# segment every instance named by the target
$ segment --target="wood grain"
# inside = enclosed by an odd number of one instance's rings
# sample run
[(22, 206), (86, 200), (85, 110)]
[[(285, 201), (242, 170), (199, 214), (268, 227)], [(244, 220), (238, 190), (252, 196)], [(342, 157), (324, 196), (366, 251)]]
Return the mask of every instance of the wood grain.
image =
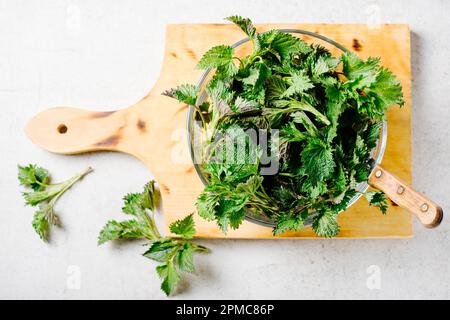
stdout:
[[(71, 108), (53, 108), (39, 114), (31, 120), (26, 129), (28, 136), (38, 145), (53, 152), (71, 154), (99, 150), (109, 150), (129, 153), (144, 162), (157, 179), (161, 190), (166, 230), (169, 234), (167, 226), (173, 221), (194, 211), (196, 198), (203, 188), (191, 162), (186, 141), (186, 118), (188, 107), (161, 95), (162, 91), (183, 83), (196, 83), (202, 73), (194, 68), (199, 58), (211, 47), (218, 44), (232, 44), (243, 37), (241, 32), (231, 25), (180, 24), (167, 26), (165, 52), (160, 77), (147, 96), (133, 106), (114, 112), (94, 112)], [(406, 103), (403, 108), (393, 107), (388, 113), (388, 141), (383, 165), (406, 183), (411, 184), (410, 80), (410, 33), (407, 25), (381, 25), (373, 30), (364, 25), (298, 24), (265, 24), (256, 26), (260, 32), (275, 28), (286, 28), (303, 29), (321, 34), (334, 40), (363, 57), (380, 56), (383, 64), (398, 76), (403, 86)], [(362, 199), (338, 217), (341, 228), (339, 238), (372, 238), (411, 237), (412, 233), (411, 214), (398, 206), (391, 206), (388, 214), (383, 216)], [(223, 235), (214, 223), (206, 221), (197, 216), (195, 218), (199, 237), (211, 238), (272, 238), (271, 229), (246, 222), (238, 229)], [(316, 238), (310, 227), (298, 232), (290, 232), (278, 237)], [(60, 133), (61, 125), (66, 127), (66, 133)], [(305, 35), (304, 40), (310, 42), (311, 38)]]

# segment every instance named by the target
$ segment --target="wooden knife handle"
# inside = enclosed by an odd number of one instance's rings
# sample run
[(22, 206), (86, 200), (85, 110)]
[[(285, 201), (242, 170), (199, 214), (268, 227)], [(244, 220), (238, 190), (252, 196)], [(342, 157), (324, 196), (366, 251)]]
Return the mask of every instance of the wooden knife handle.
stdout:
[(27, 135), (34, 143), (47, 150), (55, 153), (72, 154), (101, 150), (120, 151), (126, 151), (124, 146), (127, 134), (128, 111), (125, 109), (119, 111), (103, 112), (94, 112), (78, 108), (60, 107), (56, 107), (43, 111), (30, 120), (25, 129)]
[(389, 172), (380, 166), (376, 165), (369, 178), (369, 184), (385, 192), (390, 199), (397, 204), (415, 214), (424, 226), (428, 228), (432, 228), (436, 227), (441, 223), (443, 216), (443, 211), (441, 207), (422, 194), (416, 191)]

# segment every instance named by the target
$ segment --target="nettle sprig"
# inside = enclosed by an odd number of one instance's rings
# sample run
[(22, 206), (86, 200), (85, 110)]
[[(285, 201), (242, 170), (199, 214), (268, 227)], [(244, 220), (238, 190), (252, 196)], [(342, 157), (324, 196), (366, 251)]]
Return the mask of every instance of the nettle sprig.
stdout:
[(30, 164), (26, 166), (18, 166), (18, 177), (20, 185), (33, 191), (22, 192), (26, 205), (39, 207), (33, 218), (32, 225), (36, 232), (43, 241), (48, 241), (50, 233), (50, 227), (53, 225), (61, 225), (60, 220), (54, 209), (56, 203), (59, 198), (78, 181), (93, 170), (90, 166), (82, 172), (63, 182), (55, 184), (50, 183), (51, 178), (48, 170), (34, 164)]
[(120, 221), (112, 220), (108, 221), (101, 231), (98, 238), (98, 244), (100, 245), (112, 240), (125, 239), (144, 239), (148, 241), (148, 249), (142, 254), (146, 257), (160, 263), (156, 268), (156, 272), (162, 280), (161, 289), (168, 295), (172, 294), (181, 278), (181, 272), (187, 272), (191, 273), (195, 272), (193, 260), (194, 253), (205, 253), (210, 251), (205, 247), (188, 240), (193, 238), (196, 232), (192, 213), (183, 219), (176, 221), (170, 225), (170, 231), (175, 234), (181, 237), (181, 240), (163, 236), (159, 232), (155, 222), (154, 215), (156, 198), (155, 181), (150, 181), (144, 188), (143, 193), (130, 193), (124, 197), (124, 205), (122, 209), (123, 213), (131, 216), (131, 219)]
[[(372, 57), (365, 60), (350, 52), (345, 52), (336, 58), (326, 48), (316, 44), (308, 44), (299, 38), (277, 30), (258, 33), (250, 20), (239, 16), (233, 16), (226, 19), (236, 24), (248, 36), (253, 47), (252, 52), (246, 56), (236, 56), (234, 48), (227, 45), (218, 45), (207, 51), (198, 62), (197, 68), (204, 70), (211, 69), (213, 75), (205, 86), (208, 99), (200, 104), (198, 88), (194, 85), (184, 84), (162, 93), (194, 107), (202, 126), (203, 170), (209, 183), (199, 197), (196, 204), (199, 215), (208, 220), (215, 221), (225, 233), (229, 228), (236, 229), (241, 225), (247, 212), (269, 218), (277, 224), (273, 231), (275, 235), (291, 230), (299, 230), (312, 218), (312, 228), (318, 235), (328, 237), (336, 236), (339, 232), (337, 216), (357, 193), (357, 184), (367, 181), (371, 168), (371, 152), (376, 146), (385, 112), (391, 106), (404, 104), (401, 84), (392, 72), (380, 65), (380, 59)], [(240, 153), (236, 142), (250, 139), (249, 130), (278, 130), (280, 144), (276, 147), (269, 138), (267, 144), (272, 161), (278, 161), (280, 170), (274, 175), (261, 175), (261, 163), (259, 155), (247, 156)], [(371, 191), (365, 194), (370, 204), (379, 207), (384, 214), (387, 209), (387, 199), (382, 191)], [(226, 154), (221, 146), (233, 139), (236, 141), (235, 154)], [(247, 148), (251, 150), (259, 147), (256, 142), (249, 141)], [(214, 161), (214, 159), (234, 159), (239, 161)]]

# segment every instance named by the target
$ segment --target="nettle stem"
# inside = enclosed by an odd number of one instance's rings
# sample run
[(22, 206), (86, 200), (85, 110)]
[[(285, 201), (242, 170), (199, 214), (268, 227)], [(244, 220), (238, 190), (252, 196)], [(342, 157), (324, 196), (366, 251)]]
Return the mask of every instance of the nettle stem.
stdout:
[(161, 234), (159, 232), (153, 217), (146, 214), (146, 222), (149, 228), (149, 233), (150, 237), (148, 239), (152, 241), (162, 238)]
[(69, 189), (78, 181), (88, 174), (93, 171), (92, 167), (88, 167), (83, 171), (73, 177), (65, 182), (64, 183), (58, 185), (62, 185), (60, 190), (54, 197), (51, 201), (52, 204), (54, 204), (60, 196), (66, 192)]

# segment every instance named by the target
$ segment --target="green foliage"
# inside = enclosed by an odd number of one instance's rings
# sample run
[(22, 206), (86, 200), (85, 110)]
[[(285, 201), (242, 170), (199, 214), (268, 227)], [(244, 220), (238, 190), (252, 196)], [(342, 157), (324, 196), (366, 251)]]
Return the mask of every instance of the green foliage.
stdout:
[(306, 215), (307, 217), (307, 212), (306, 210), (297, 214), (282, 214), (278, 217), (276, 226), (273, 230), (273, 235), (277, 235), (281, 234), (290, 230), (295, 231), (300, 230), (304, 225), (304, 219)]
[(237, 67), (233, 64), (233, 49), (229, 46), (224, 45), (220, 45), (212, 48), (203, 55), (197, 66), (198, 69), (202, 69), (217, 68), (224, 77), (229, 77), (235, 75), (237, 71)]
[[(199, 215), (205, 219), (216, 222), (223, 232), (240, 226), (247, 212), (266, 217), (275, 222), (274, 235), (291, 230), (300, 230), (306, 221), (313, 220), (313, 229), (319, 236), (334, 237), (339, 231), (336, 215), (344, 209), (355, 194), (357, 183), (367, 181), (370, 171), (371, 152), (376, 146), (387, 107), (404, 104), (400, 81), (388, 70), (380, 65), (380, 59), (371, 57), (365, 60), (350, 52), (345, 52), (339, 57), (333, 57), (327, 49), (317, 44), (310, 45), (293, 35), (276, 30), (258, 34), (249, 19), (238, 16), (233, 16), (226, 19), (238, 25), (251, 40), (254, 50), (247, 56), (234, 57), (233, 48), (223, 45), (217, 46), (206, 52), (199, 62), (199, 68), (214, 68), (214, 75), (206, 85), (208, 109), (201, 113), (205, 137), (203, 170), (207, 176), (208, 184), (198, 198), (196, 204)], [(260, 142), (249, 139), (245, 134), (247, 129), (264, 130), (279, 130), (279, 145), (269, 139), (272, 160), (278, 161), (280, 170), (274, 176), (261, 176), (262, 148)], [(378, 206), (384, 214), (387, 208), (387, 203), (382, 193), (366, 193), (371, 205)], [(246, 141), (246, 152), (229, 151), (228, 145), (241, 146), (240, 139)], [(186, 98), (173, 96), (183, 102)]]
[(35, 212), (32, 222), (32, 225), (39, 237), (45, 241), (48, 239), (49, 236), (50, 224), (44, 211), (39, 210)]
[(193, 106), (195, 106), (198, 93), (197, 87), (191, 84), (184, 84), (177, 87), (167, 91), (162, 94), (176, 99), (186, 104)]
[(185, 239), (190, 239), (194, 237), (195, 233), (195, 224), (193, 218), (193, 214), (187, 215), (184, 219), (176, 221), (170, 225), (170, 231), (175, 234), (182, 236)]
[(254, 38), (256, 34), (256, 30), (252, 23), (250, 19), (241, 17), (242, 16), (235, 15), (233, 16), (227, 17), (226, 20), (228, 20), (234, 23), (241, 28), (241, 29), (248, 37), (252, 39)]
[(22, 193), (26, 205), (39, 207), (35, 213), (32, 221), (32, 225), (35, 231), (43, 241), (49, 241), (50, 229), (52, 225), (59, 225), (60, 221), (54, 210), (54, 207), (58, 199), (79, 180), (92, 171), (90, 167), (71, 178), (61, 183), (56, 184), (52, 184), (50, 175), (47, 169), (32, 164), (25, 166), (18, 166), (18, 178), (20, 185), (31, 190), (27, 192)]
[(195, 232), (195, 225), (192, 214), (181, 220), (177, 220), (170, 225), (170, 231), (182, 238), (180, 240), (162, 236), (157, 229), (153, 214), (155, 208), (156, 198), (155, 181), (151, 181), (144, 186), (144, 190), (140, 193), (130, 193), (124, 197), (124, 205), (122, 209), (124, 213), (133, 217), (132, 219), (121, 221), (111, 220), (107, 222), (100, 232), (98, 238), (98, 244), (100, 245), (112, 240), (127, 239), (143, 239), (148, 241), (148, 248), (143, 255), (148, 258), (161, 263), (156, 268), (157, 273), (161, 279), (161, 289), (168, 295), (173, 293), (181, 277), (181, 271), (194, 273), (193, 255), (197, 252), (204, 253), (208, 252), (208, 248), (186, 240), (194, 238)]
[(30, 188), (35, 191), (43, 191), (46, 187), (50, 180), (50, 175), (48, 171), (43, 168), (33, 164), (29, 164), (28, 166), (18, 166), (18, 175), (19, 183), (26, 188)]
[(325, 211), (320, 213), (317, 217), (314, 218), (312, 227), (315, 232), (320, 236), (325, 237), (332, 237), (336, 236), (339, 232), (339, 226), (337, 220), (337, 213), (330, 211)]
[(307, 54), (311, 52), (312, 48), (299, 38), (295, 37), (288, 33), (281, 32), (277, 30), (273, 30), (263, 34), (258, 34), (258, 49), (262, 52), (266, 51), (271, 53), (278, 57), (279, 60), (286, 60), (290, 59), (292, 55), (297, 54)]
[(388, 207), (388, 201), (386, 196), (384, 192), (380, 191), (369, 191), (364, 194), (370, 205), (372, 205), (378, 207), (383, 214), (386, 214)]
[(293, 73), (287, 80), (287, 81), (289, 85), (288, 89), (280, 96), (281, 98), (294, 96), (292, 95), (296, 94), (301, 94), (306, 91), (314, 87), (309, 77), (302, 73)]
[(342, 55), (341, 59), (343, 63), (343, 72), (348, 80), (344, 85), (347, 90), (348, 102), (357, 107), (359, 113), (364, 114), (371, 118), (378, 119), (383, 119), (385, 110), (390, 106), (395, 105), (402, 106), (404, 103), (401, 84), (397, 78), (387, 69), (379, 65), (381, 59), (369, 57), (366, 61), (359, 59), (353, 52)]
[(127, 220), (119, 222), (114, 220), (110, 220), (103, 228), (100, 233), (98, 239), (98, 244), (100, 245), (112, 240), (123, 239), (137, 239), (144, 238), (146, 233), (146, 224), (142, 222), (135, 220)]
[(312, 187), (315, 187), (320, 182), (327, 178), (332, 174), (335, 164), (333, 159), (333, 155), (330, 146), (321, 140), (316, 138), (313, 138), (308, 140), (308, 141), (301, 153), (301, 157), (303, 164), (302, 171), (307, 175)]

